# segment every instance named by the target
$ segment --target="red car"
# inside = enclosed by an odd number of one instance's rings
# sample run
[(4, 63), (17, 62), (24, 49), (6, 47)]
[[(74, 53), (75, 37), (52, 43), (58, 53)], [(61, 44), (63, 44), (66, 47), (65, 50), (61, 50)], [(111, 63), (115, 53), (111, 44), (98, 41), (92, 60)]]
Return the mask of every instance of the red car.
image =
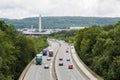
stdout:
[(73, 69), (73, 65), (68, 65), (68, 69)]

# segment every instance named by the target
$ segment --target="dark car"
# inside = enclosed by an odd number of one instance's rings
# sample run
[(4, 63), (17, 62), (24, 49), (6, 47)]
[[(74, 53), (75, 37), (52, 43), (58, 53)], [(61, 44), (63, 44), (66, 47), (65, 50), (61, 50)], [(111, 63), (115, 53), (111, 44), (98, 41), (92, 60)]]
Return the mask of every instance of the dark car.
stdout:
[(60, 61), (64, 60), (62, 59), (64, 58), (59, 58)]
[(66, 61), (70, 61), (69, 57)]
[(61, 60), (59, 63), (59, 66), (63, 66), (63, 62)]
[(66, 50), (66, 53), (68, 53), (68, 50)]

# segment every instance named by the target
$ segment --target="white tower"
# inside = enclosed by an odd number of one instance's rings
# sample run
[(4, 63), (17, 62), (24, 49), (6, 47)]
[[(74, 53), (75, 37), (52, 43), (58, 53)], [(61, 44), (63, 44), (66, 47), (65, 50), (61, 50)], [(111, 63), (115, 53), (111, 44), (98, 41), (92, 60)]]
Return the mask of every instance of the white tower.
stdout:
[(39, 14), (39, 32), (41, 32), (42, 31), (41, 26), (41, 14)]

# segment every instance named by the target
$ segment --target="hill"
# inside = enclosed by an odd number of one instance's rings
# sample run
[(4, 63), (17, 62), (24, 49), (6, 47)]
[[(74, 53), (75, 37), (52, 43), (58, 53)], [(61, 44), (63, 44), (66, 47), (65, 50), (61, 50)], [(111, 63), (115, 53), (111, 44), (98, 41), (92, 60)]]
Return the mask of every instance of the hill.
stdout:
[[(120, 19), (120, 18), (116, 17), (117, 18), (105, 17), (86, 17), (74, 16), (72, 17), (68, 16), (65, 16), (61, 17), (42, 17), (42, 28), (46, 29), (46, 28), (50, 29), (49, 28), (53, 29), (54, 28), (65, 28), (63, 29), (76, 26), (84, 26), (99, 25), (104, 25), (113, 24), (117, 23)], [(17, 29), (26, 28), (30, 28), (31, 24), (32, 26), (33, 24), (34, 28), (38, 28), (38, 22), (39, 18), (37, 17), (30, 17), (32, 18), (17, 19), (9, 19), (1, 18), (2, 21), (3, 19), (6, 23), (10, 24), (14, 24)]]

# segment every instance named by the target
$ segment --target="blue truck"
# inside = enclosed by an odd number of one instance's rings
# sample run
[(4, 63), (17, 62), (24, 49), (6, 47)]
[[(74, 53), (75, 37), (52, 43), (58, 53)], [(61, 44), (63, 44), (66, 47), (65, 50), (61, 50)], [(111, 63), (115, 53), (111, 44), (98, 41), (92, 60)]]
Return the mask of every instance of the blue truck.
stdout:
[(47, 49), (43, 49), (42, 51), (42, 55), (45, 56), (47, 56)]
[(40, 64), (41, 66), (42, 62), (42, 54), (37, 54), (36, 57), (36, 65)]

